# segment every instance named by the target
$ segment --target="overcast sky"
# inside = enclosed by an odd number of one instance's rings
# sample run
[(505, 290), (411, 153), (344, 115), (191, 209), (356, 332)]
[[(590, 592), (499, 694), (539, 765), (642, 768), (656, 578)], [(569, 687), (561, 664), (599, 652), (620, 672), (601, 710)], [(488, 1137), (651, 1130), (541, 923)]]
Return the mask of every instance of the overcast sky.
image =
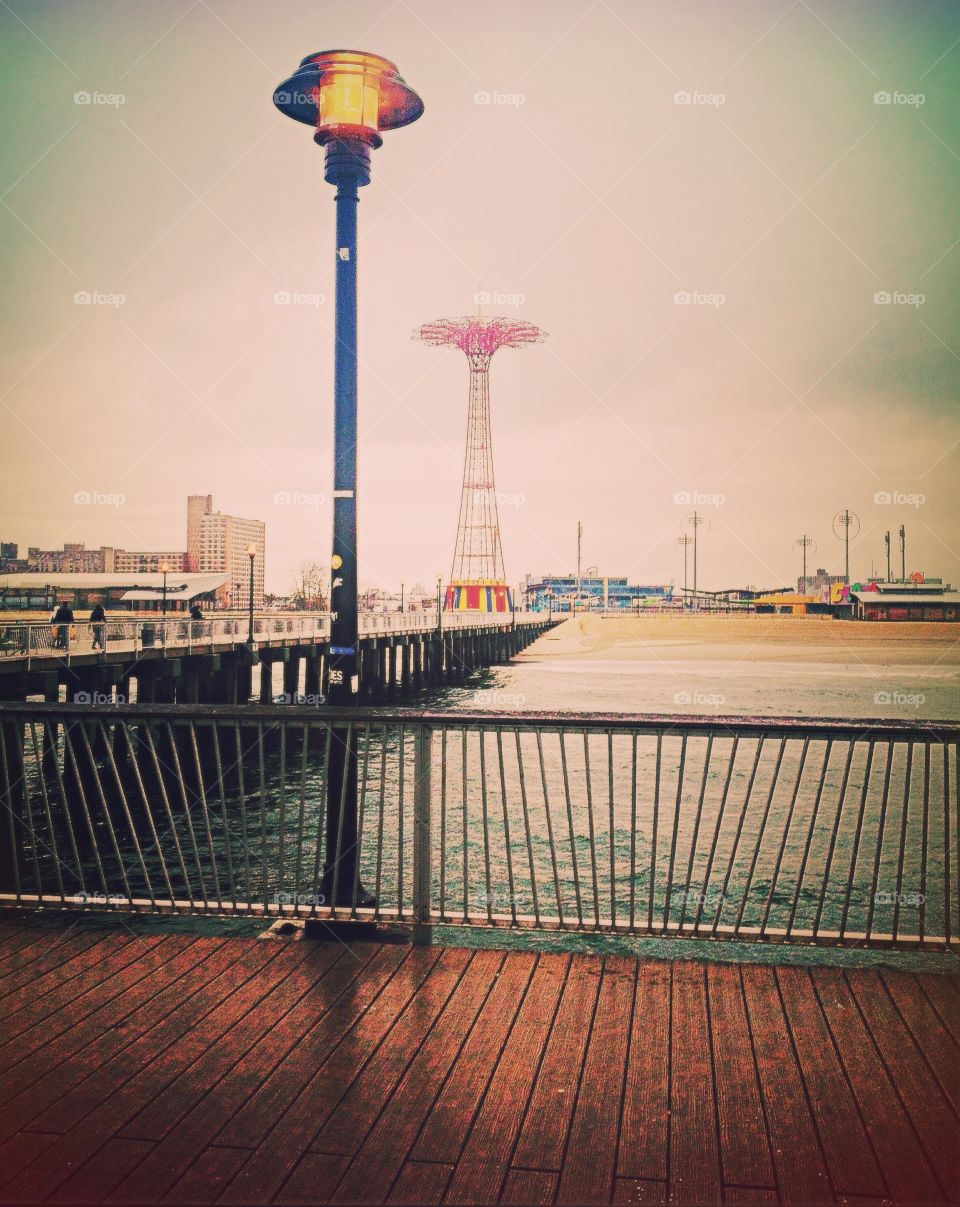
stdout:
[(862, 523), (851, 561), (854, 579), (883, 564), (883, 532), (907, 524), (908, 569), (960, 580), (957, 494), (960, 222), (960, 6), (953, 0), (730, 0), (554, 0), (285, 2), (247, 0), (9, 0), (0, 4), (6, 138), (0, 175), (3, 288), (1, 538), (51, 548), (69, 540), (139, 549), (185, 547), (185, 495), (211, 492), (219, 509), (267, 521), (267, 587), (285, 591), (299, 561), (327, 561), (330, 546), (333, 202), (310, 131), (275, 111), (271, 93), (307, 53), (336, 46), (370, 50), (392, 58), (426, 102), (422, 120), (386, 136), (360, 204), (361, 581), (395, 587), (449, 572), (458, 509), (468, 378), (463, 355), (412, 342), (411, 330), (429, 319), (472, 312), (478, 287), (504, 300), (485, 308), (531, 321), (550, 333), (542, 345), (497, 353), (491, 371), (495, 458), (508, 577), (573, 568), (578, 519), (584, 523), (584, 564), (657, 584), (683, 577), (682, 520), (696, 505), (701, 512), (700, 585), (786, 584), (800, 572), (799, 535), (815, 538), (811, 564), (842, 570), (842, 546), (830, 530), (834, 514), (848, 506)]

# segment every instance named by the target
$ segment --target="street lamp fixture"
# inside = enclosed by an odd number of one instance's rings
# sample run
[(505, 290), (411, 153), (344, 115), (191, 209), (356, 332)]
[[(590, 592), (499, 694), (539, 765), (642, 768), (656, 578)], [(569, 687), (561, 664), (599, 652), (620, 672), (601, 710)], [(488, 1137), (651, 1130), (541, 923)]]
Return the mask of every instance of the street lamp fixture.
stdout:
[[(314, 127), (314, 140), (326, 149), (324, 179), (336, 187), (336, 300), (334, 366), (334, 505), (330, 603), (331, 625), (328, 653), (328, 700), (337, 709), (356, 707), (359, 696), (358, 647), (357, 484), (357, 382), (356, 277), (358, 188), (370, 183), (370, 151), (382, 145), (381, 133), (413, 122), (423, 113), (423, 101), (401, 78), (394, 64), (381, 56), (350, 50), (330, 50), (304, 57), (296, 72), (273, 93), (276, 107), (292, 119)], [(344, 724), (333, 729), (327, 773), (327, 813), (326, 859), (321, 890), (329, 904), (351, 904), (370, 905), (376, 900), (360, 886), (357, 863), (357, 727)]]
[(247, 554), (249, 558), (249, 581), (248, 604), (248, 643), (252, 648), (254, 636), (254, 566), (257, 549), (256, 545), (251, 543), (247, 549)]

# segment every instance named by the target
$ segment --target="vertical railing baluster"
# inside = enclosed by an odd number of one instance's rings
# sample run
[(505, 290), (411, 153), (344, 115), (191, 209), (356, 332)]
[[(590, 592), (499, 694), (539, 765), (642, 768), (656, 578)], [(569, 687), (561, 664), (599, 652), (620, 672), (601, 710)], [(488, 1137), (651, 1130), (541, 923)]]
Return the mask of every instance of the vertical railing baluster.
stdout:
[[(117, 722), (122, 725), (122, 732), (129, 760), (140, 795), (151, 838), (159, 860), (164, 881), (168, 893), (170, 910), (177, 911), (176, 896), (157, 828), (132, 739), (129, 721)], [(179, 846), (179, 840), (174, 830), (174, 842), (183, 875), (186, 881), (186, 872)]]
[(906, 850), (906, 838), (910, 808), (910, 802), (912, 779), (913, 743), (908, 740), (906, 744), (907, 753), (902, 808), (901, 826), (899, 840), (897, 874), (892, 925), (892, 940), (896, 941), (898, 933), (901, 899), (903, 895), (903, 873)]
[(540, 919), (536, 872), (533, 851), (523, 760), (519, 728), (515, 728), (514, 732), (515, 738), (521, 800), (525, 833), (535, 925), (539, 927)]
[(194, 771), (196, 776), (207, 847), (209, 855), (214, 894), (218, 908), (222, 909), (223, 899), (221, 888), (216, 847), (214, 839), (207, 797), (203, 770), (196, 733), (196, 721), (192, 719), (186, 723), (193, 757)]
[(612, 928), (616, 930), (616, 859), (615, 836), (615, 809), (613, 763), (613, 735), (612, 730), (607, 730), (608, 782), (609, 840), (610, 887), (610, 919)]
[(167, 721), (165, 729), (174, 764), (174, 772), (179, 788), (185, 823), (197, 873), (199, 889), (205, 909), (209, 908), (209, 903), (205, 879), (194, 827), (192, 813), (192, 804), (188, 798), (186, 783), (180, 762), (176, 739), (171, 724)]
[(729, 885), (753, 791), (755, 781), (762, 755), (766, 735), (760, 732), (757, 736), (756, 750), (738, 819), (733, 842), (724, 876), (717, 907), (710, 930), (711, 935), (716, 935), (726, 902)]
[(846, 931), (846, 927), (853, 896), (854, 879), (859, 858), (859, 850), (866, 813), (866, 805), (872, 771), (875, 743), (871, 737), (868, 741), (863, 783), (860, 796), (859, 806), (852, 844), (849, 870), (846, 879), (846, 892), (839, 927), (839, 941), (843, 941)]
[[(143, 728), (146, 735), (146, 742), (150, 753), (154, 774), (158, 783), (168, 826), (173, 839), (181, 874), (183, 879), (184, 889), (191, 907), (195, 905), (193, 890), (183, 854), (180, 838), (170, 803), (163, 772), (157, 752), (152, 725), (148, 722)], [(127, 738), (131, 758), (136, 758), (128, 731)], [(143, 800), (147, 801), (145, 790)], [(161, 843), (158, 838), (158, 848)]]
[(14, 786), (7, 753), (6, 726), (0, 724), (0, 769), (2, 769), (4, 806), (7, 816), (10, 842), (9, 847), (12, 863), (15, 903), (20, 906), (22, 900), (22, 890), (19, 867), (18, 846), (15, 822), (15, 811), (13, 794)]
[(440, 836), (439, 847), (440, 869), (440, 882), (439, 889), (440, 893), (439, 910), (441, 922), (446, 921), (446, 872), (447, 850), (447, 749), (448, 731), (445, 725), (441, 731), (440, 740), (441, 744), (440, 755), (441, 784), (440, 801)]
[(795, 781), (784, 823), (782, 837), (771, 876), (769, 888), (760, 927), (760, 936), (765, 938), (771, 908), (789, 835), (791, 825), (802, 781), (810, 740), (807, 734), (803, 740)]
[(402, 918), (404, 911), (405, 830), (405, 791), (406, 729), (402, 721), (399, 726), (398, 739), (399, 766), (398, 771), (398, 810), (397, 851), (398, 861), (397, 884), (397, 904), (398, 918)]
[(559, 926), (563, 929), (565, 925), (556, 848), (549, 799), (549, 789), (546, 775), (543, 751), (541, 729), (537, 726), (536, 733), (537, 746), (542, 788), (544, 797), (545, 815), (553, 876)]
[[(100, 849), (85, 791), (79, 766), (71, 735), (72, 725), (66, 723), (63, 727), (64, 749), (64, 764), (68, 759), (72, 767), (81, 805), (83, 815), (102, 887), (102, 891), (105, 897), (111, 895), (101, 857)], [(70, 808), (66, 795), (64, 799), (65, 808)]]
[(663, 735), (662, 731), (658, 731), (656, 741), (654, 792), (651, 830), (650, 865), (648, 908), (648, 921), (647, 928), (650, 932), (654, 931), (654, 914), (655, 906), (657, 865), (660, 792), (662, 761), (662, 743)]
[(949, 744), (944, 740), (942, 744), (943, 754), (943, 771), (944, 861), (944, 934), (946, 945), (950, 946), (952, 936), (951, 869), (950, 804)]
[(374, 919), (380, 918), (382, 884), (384, 829), (386, 805), (386, 775), (387, 767), (388, 727), (385, 722), (380, 728), (381, 737), (380, 758), (379, 806), (378, 813), (378, 830), (376, 852), (375, 885), (375, 895), (377, 903), (374, 910)]
[(629, 899), (629, 930), (634, 931), (636, 924), (635, 914), (637, 865), (636, 861), (637, 843), (637, 752), (638, 736), (636, 732), (631, 735), (632, 743), (631, 768), (631, 813), (630, 836), (630, 876)]
[(219, 724), (215, 719), (210, 722), (211, 742), (214, 753), (215, 772), (217, 780), (223, 838), (230, 892), (230, 900), (235, 911), (238, 903), (232, 851), (232, 836), (227, 809), (226, 794), (220, 747)]
[(488, 924), (492, 925), (493, 921), (492, 912), (492, 898), (488, 806), (484, 736), (484, 732), (481, 728), (479, 735), (480, 770), (481, 788), (482, 818), (484, 848), (485, 900)]
[(739, 734), (735, 734), (732, 740), (730, 757), (727, 766), (727, 770), (718, 810), (703, 880), (702, 888), (699, 896), (697, 912), (693, 924), (693, 933), (698, 933), (705, 905), (721, 828), (723, 821), (739, 743)]
[[(305, 833), (306, 799), (311, 731), (309, 723), (304, 721), (301, 727), (301, 758), (298, 789), (298, 804), (296, 834), (296, 849), (294, 873), (294, 914), (299, 917), (302, 892), (302, 868)], [(315, 884), (311, 893), (315, 897), (316, 892)]]
[(594, 818), (593, 807), (592, 780), (589, 753), (589, 735), (585, 730), (583, 734), (584, 744), (584, 764), (589, 845), (595, 925), (599, 929), (600, 921), (599, 892)]
[(675, 857), (677, 843), (684, 782), (687, 741), (687, 734), (683, 733), (681, 741), (676, 795), (674, 805), (674, 813), (670, 851), (668, 863), (663, 922), (662, 928), (664, 932), (669, 931), (670, 917), (672, 910), (672, 898)]
[(559, 743), (570, 844), (578, 925), (578, 929), (583, 929), (583, 915), (576, 846), (576, 841), (565, 744), (565, 731), (561, 729), (559, 733)]
[(461, 731), (462, 739), (461, 765), (462, 779), (462, 821), (463, 841), (462, 852), (463, 874), (463, 920), (466, 924), (469, 919), (469, 855), (468, 786), (468, 732), (465, 725)]
[(867, 916), (865, 927), (865, 938), (868, 943), (872, 937), (872, 929), (878, 886), (890, 785), (894, 747), (893, 739), (887, 741), (887, 754), (884, 772), (881, 807), (878, 829), (874, 868), (871, 884)]
[(279, 720), (280, 738), (279, 748), (280, 766), (279, 775), (277, 779), (279, 808), (277, 821), (278, 831), (277, 856), (275, 870), (276, 880), (274, 898), (278, 906), (278, 914), (283, 914), (282, 904), (285, 895), (286, 815), (286, 784), (287, 740), (288, 727), (286, 718)]
[(357, 905), (360, 893), (360, 883), (362, 847), (363, 840), (369, 767), (370, 741), (372, 724), (367, 721), (364, 725), (364, 742), (362, 758), (362, 768), (359, 779), (358, 819), (353, 882), (351, 893), (351, 918), (357, 918)]
[(813, 925), (813, 937), (817, 938), (819, 934), (830, 878), (844, 807), (849, 778), (855, 746), (855, 738), (851, 737), (847, 742), (847, 753), (840, 787), (836, 814), (824, 867), (823, 881)]
[(929, 834), (930, 774), (930, 743), (926, 740), (923, 745), (924, 757), (923, 788), (923, 802), (921, 856), (919, 906), (918, 915), (918, 934), (922, 943), (925, 937), (925, 907), (927, 883), (927, 849)]
[(46, 783), (41, 760), (40, 747), (37, 740), (35, 723), (32, 719), (26, 724), (29, 729), (34, 761), (37, 768), (51, 850), (56, 878), (61, 904), (66, 904), (66, 900), (61, 870), (63, 864), (60, 857)]
[[(320, 803), (318, 811), (311, 891), (310, 916), (315, 917), (320, 903), (321, 869), (321, 858), (325, 857), (329, 863), (329, 852), (325, 849), (326, 835), (326, 809), (328, 774), (333, 731), (332, 725), (324, 723), (322, 732), (325, 734), (321, 781), (318, 787), (316, 798)], [(379, 904), (379, 869), (378, 867), (377, 896)], [(332, 902), (323, 900), (324, 906), (330, 908)], [(381, 819), (383, 815), (383, 800), (381, 796)]]
[[(97, 721), (103, 747), (106, 751), (108, 760), (113, 774), (113, 780), (134, 847), (136, 857), (139, 864), (147, 894), (152, 906), (156, 907), (155, 893), (141, 847), (134, 820), (131, 813), (123, 783), (114, 759), (113, 747), (102, 720)], [(106, 803), (104, 799), (104, 807), (106, 810)]]
[(711, 732), (708, 737), (703, 770), (698, 798), (697, 812), (691, 841), (686, 880), (684, 888), (681, 915), (679, 921), (679, 931), (683, 931), (688, 903), (691, 890), (693, 870), (697, 852), (697, 847), (712, 753), (714, 736)]
[(432, 846), (431, 833), (431, 778), (432, 774), (431, 727), (420, 723), (414, 732), (413, 860), (412, 869), (413, 943), (417, 945), (429, 945), (432, 931), (431, 924), (432, 870), (431, 865)]
[(495, 729), (504, 831), (504, 842), (507, 864), (509, 901), (512, 924), (517, 925), (515, 882), (513, 868), (508, 806), (503, 753), (502, 734), (502, 729), (498, 725)]
[(755, 846), (734, 929), (734, 934), (739, 935), (749, 898), (755, 871), (759, 857), (773, 800), (779, 780), (779, 776), (787, 741), (787, 737), (781, 737), (774, 770), (761, 821)]
[(233, 725), (236, 753), (237, 784), (239, 795), (241, 830), (241, 841), (243, 853), (244, 883), (244, 904), (248, 913), (252, 911), (254, 893), (250, 862), (251, 855), (248, 824), (246, 786), (244, 770), (244, 750), (239, 722), (235, 721)]
[(826, 743), (823, 764), (821, 768), (816, 794), (804, 845), (802, 857), (791, 907), (789, 912), (786, 930), (788, 938), (792, 935), (804, 878), (813, 842), (814, 834), (826, 781), (833, 744), (833, 738), (828, 738)]
[[(59, 793), (59, 798), (67, 831), (81, 893), (86, 893), (86, 882), (70, 808), (68, 806), (67, 796), (63, 776), (56, 725), (45, 719), (43, 723), (44, 743), (49, 753), (47, 757), (54, 769)], [(41, 779), (45, 782), (47, 772), (41, 757), (40, 768)], [(12, 827), (13, 817), (11, 812), (9, 816)]]

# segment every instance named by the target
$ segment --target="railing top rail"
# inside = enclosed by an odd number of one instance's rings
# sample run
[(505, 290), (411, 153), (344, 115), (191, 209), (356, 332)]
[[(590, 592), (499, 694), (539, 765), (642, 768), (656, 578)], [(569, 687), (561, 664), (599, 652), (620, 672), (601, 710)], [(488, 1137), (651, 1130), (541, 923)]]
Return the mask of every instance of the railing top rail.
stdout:
[(390, 722), (450, 729), (477, 728), (502, 728), (526, 730), (560, 729), (581, 731), (672, 732), (678, 734), (757, 734), (879, 740), (911, 739), (945, 741), (960, 740), (960, 721), (945, 719), (867, 719), (732, 715), (719, 716), (648, 713), (597, 713), (548, 711), (526, 712), (483, 710), (422, 710), (406, 708), (372, 708), (335, 709), (311, 705), (203, 705), (187, 704), (101, 705), (6, 701), (0, 702), (0, 715), (56, 718), (102, 716), (132, 720), (154, 718), (206, 721), (244, 722), (289, 720), (309, 724)]

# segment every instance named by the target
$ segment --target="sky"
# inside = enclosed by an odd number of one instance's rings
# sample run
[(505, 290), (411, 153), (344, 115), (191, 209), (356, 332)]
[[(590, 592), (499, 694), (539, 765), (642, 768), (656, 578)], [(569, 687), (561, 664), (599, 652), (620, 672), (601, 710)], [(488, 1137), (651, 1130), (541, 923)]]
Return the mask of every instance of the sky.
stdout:
[(0, 164), (2, 288), (0, 539), (51, 549), (69, 540), (136, 550), (184, 548), (186, 494), (212, 492), (217, 509), (267, 521), (267, 589), (285, 593), (302, 561), (328, 562), (331, 524), (334, 205), (310, 130), (275, 111), (271, 94), (309, 52), (345, 46), (388, 56), (426, 104), (418, 123), (386, 134), (359, 206), (360, 579), (392, 589), (450, 573), (463, 463), (468, 377), (463, 355), (412, 341), (414, 327), (436, 318), (475, 312), (478, 291), (492, 298), (483, 309), (532, 321), (548, 333), (544, 344), (497, 353), (490, 371), (495, 460), (508, 579), (574, 569), (577, 521), (583, 522), (583, 566), (644, 583), (682, 582), (685, 517), (699, 510), (699, 585), (706, 587), (789, 584), (800, 572), (799, 536), (811, 536), (810, 565), (843, 571), (843, 549), (832, 520), (848, 507), (860, 526), (851, 548), (852, 578), (884, 571), (883, 532), (907, 526), (907, 570), (960, 581), (958, 518), (960, 183), (960, 4), (882, 0), (486, 0), (355, 0), (337, 5), (305, 0), (0, 0), (1, 91), (9, 122)]

